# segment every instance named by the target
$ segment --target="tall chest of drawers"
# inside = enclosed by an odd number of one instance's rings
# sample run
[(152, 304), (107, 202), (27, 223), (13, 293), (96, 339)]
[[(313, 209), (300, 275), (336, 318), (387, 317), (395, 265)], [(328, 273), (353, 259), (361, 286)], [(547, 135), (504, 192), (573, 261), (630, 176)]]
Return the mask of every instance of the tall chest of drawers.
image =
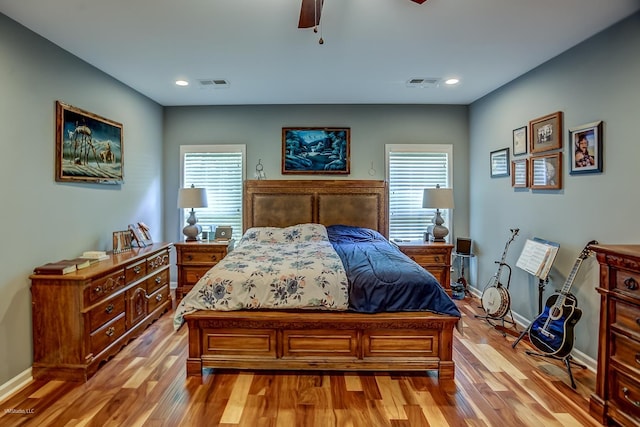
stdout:
[(601, 296), (600, 322), (596, 389), (590, 400), (590, 413), (604, 424), (615, 423), (626, 426), (640, 426), (640, 245), (597, 245), (592, 247), (596, 254), (600, 267), (600, 281), (597, 289)]
[(87, 268), (66, 275), (31, 275), (33, 344), (34, 357), (32, 374), (35, 379), (85, 381), (96, 372), (100, 364), (115, 355), (119, 350), (171, 307), (169, 267), (171, 244), (157, 243), (145, 248), (140, 248), (114, 255)]

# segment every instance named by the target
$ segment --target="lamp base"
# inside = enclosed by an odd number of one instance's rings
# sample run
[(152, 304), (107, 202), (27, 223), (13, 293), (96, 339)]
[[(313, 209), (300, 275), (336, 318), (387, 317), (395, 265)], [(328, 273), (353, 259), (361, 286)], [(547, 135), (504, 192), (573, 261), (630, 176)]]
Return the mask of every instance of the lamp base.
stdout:
[(189, 217), (187, 220), (188, 225), (183, 228), (183, 233), (186, 237), (185, 241), (198, 241), (199, 239), (198, 237), (202, 230), (201, 226), (197, 222), (194, 210), (192, 209)]
[(441, 225), (445, 222), (441, 216), (440, 211), (438, 208), (436, 211), (436, 215), (434, 218), (434, 224), (431, 233), (434, 238), (434, 242), (446, 242), (445, 237), (449, 234), (449, 230), (445, 226)]

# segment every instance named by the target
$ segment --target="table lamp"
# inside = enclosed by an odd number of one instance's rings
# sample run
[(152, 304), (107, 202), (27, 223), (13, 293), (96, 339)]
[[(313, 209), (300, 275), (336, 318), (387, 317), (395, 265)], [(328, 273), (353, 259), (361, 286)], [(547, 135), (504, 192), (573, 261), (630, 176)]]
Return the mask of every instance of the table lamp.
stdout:
[(183, 233), (186, 237), (186, 241), (197, 241), (201, 230), (201, 226), (197, 224), (194, 208), (208, 207), (206, 189), (204, 188), (196, 188), (192, 184), (190, 188), (183, 188), (179, 189), (178, 202), (178, 208), (191, 209), (190, 215), (187, 221), (188, 225), (183, 228)]
[(449, 230), (443, 225), (444, 221), (440, 213), (440, 209), (454, 209), (454, 202), (452, 189), (448, 188), (441, 188), (438, 184), (435, 188), (430, 188), (424, 189), (422, 208), (436, 208), (436, 214), (433, 220), (434, 224), (432, 231), (432, 235), (434, 236), (434, 241), (439, 242), (444, 242)]

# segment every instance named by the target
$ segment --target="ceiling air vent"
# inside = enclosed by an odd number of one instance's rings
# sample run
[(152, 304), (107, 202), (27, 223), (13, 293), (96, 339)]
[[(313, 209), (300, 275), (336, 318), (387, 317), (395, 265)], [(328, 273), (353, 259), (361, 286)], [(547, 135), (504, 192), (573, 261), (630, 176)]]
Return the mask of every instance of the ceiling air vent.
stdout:
[(203, 88), (211, 88), (220, 89), (227, 88), (231, 85), (230, 84), (227, 80), (223, 79), (201, 79), (200, 81), (199, 79), (200, 87)]
[(440, 78), (412, 78), (407, 81), (407, 86), (410, 87), (425, 88), (438, 87), (440, 82)]

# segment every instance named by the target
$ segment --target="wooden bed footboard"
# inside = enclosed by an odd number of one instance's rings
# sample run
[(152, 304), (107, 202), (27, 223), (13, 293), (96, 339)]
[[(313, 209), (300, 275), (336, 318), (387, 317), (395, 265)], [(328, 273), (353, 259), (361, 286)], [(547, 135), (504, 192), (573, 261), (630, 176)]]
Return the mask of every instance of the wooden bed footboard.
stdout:
[(187, 376), (201, 376), (203, 368), (287, 370), (394, 371), (415, 371), (436, 370), (440, 379), (454, 379), (454, 363), (452, 359), (453, 328), (459, 318), (426, 312), (411, 312), (367, 314), (347, 312), (235, 311), (228, 312), (200, 311), (184, 316), (189, 329), (189, 354), (187, 362)]

